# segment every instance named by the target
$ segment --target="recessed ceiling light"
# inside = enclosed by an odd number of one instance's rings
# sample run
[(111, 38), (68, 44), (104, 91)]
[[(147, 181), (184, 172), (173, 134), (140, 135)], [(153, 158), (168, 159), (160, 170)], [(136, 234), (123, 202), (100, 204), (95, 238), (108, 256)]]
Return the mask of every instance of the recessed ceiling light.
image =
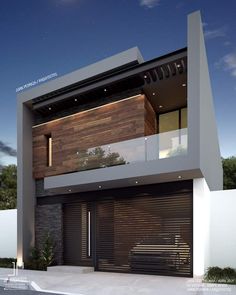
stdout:
[(74, 101), (77, 102), (77, 98), (75, 98)]
[(53, 108), (49, 107), (48, 110), (51, 110)]
[(97, 187), (100, 189), (103, 187), (100, 185)]
[(183, 177), (180, 175), (179, 174), (178, 179), (181, 179)]
[(136, 184), (138, 184), (138, 181), (135, 181)]
[(159, 108), (162, 108), (164, 106), (160, 105), (159, 104)]
[(186, 83), (183, 83), (182, 86), (185, 87), (186, 87)]

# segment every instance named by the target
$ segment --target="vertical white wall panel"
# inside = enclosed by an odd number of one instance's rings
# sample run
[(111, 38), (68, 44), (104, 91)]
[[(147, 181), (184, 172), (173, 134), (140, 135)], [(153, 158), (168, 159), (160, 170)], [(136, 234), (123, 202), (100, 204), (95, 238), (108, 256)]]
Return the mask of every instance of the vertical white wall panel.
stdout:
[(193, 182), (193, 272), (194, 276), (201, 276), (204, 274), (209, 258), (209, 235), (210, 217), (209, 213), (210, 213), (209, 207), (210, 203), (210, 192), (206, 182), (204, 178), (194, 179)]
[(17, 246), (17, 212), (16, 208), (11, 210), (1, 210), (0, 213), (0, 258), (16, 258)]

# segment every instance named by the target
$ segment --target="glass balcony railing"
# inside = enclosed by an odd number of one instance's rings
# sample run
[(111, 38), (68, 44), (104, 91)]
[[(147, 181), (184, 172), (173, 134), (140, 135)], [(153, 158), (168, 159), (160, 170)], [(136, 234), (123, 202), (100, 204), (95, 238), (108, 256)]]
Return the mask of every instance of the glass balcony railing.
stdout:
[(78, 171), (87, 170), (134, 163), (143, 162), (167, 158), (174, 157), (187, 154), (187, 128), (158, 134), (137, 138), (120, 142), (99, 146), (83, 150), (77, 152), (78, 158)]

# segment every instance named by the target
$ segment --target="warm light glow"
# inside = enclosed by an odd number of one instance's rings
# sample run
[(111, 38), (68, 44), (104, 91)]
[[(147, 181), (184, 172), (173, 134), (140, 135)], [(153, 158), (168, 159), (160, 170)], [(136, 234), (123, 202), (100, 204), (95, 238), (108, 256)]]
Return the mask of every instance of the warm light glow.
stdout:
[(60, 118), (53, 120), (52, 120), (49, 122), (47, 122), (33, 126), (32, 128), (34, 128), (45, 125), (50, 123), (59, 121), (63, 120), (67, 118), (73, 117), (79, 115), (77, 114), (82, 114), (93, 111), (100, 108), (110, 106), (116, 104), (121, 103), (128, 100), (144, 96), (143, 94), (139, 94), (123, 99), (100, 106), (77, 113)]
[(22, 257), (17, 257), (17, 267), (22, 268), (23, 266), (23, 261)]
[(50, 135), (48, 138), (48, 166), (51, 167), (52, 165), (52, 138)]

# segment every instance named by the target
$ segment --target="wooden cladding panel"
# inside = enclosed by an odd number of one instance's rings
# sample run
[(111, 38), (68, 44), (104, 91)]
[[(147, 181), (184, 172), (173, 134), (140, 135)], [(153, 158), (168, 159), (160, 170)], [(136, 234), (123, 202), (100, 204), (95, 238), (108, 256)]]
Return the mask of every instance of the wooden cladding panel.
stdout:
[[(37, 126), (33, 127), (33, 154), (34, 178), (42, 178), (48, 176), (61, 174), (78, 171), (79, 166), (77, 151), (108, 144), (123, 141), (156, 133), (156, 121), (155, 114), (150, 104), (144, 95), (140, 95), (135, 97), (110, 104), (105, 105), (101, 107), (56, 120)], [(52, 137), (52, 167), (47, 166), (47, 136), (49, 133)]]
[(145, 134), (146, 136), (155, 134), (156, 132), (157, 134), (157, 125), (156, 114), (151, 104), (148, 100), (145, 100)]

